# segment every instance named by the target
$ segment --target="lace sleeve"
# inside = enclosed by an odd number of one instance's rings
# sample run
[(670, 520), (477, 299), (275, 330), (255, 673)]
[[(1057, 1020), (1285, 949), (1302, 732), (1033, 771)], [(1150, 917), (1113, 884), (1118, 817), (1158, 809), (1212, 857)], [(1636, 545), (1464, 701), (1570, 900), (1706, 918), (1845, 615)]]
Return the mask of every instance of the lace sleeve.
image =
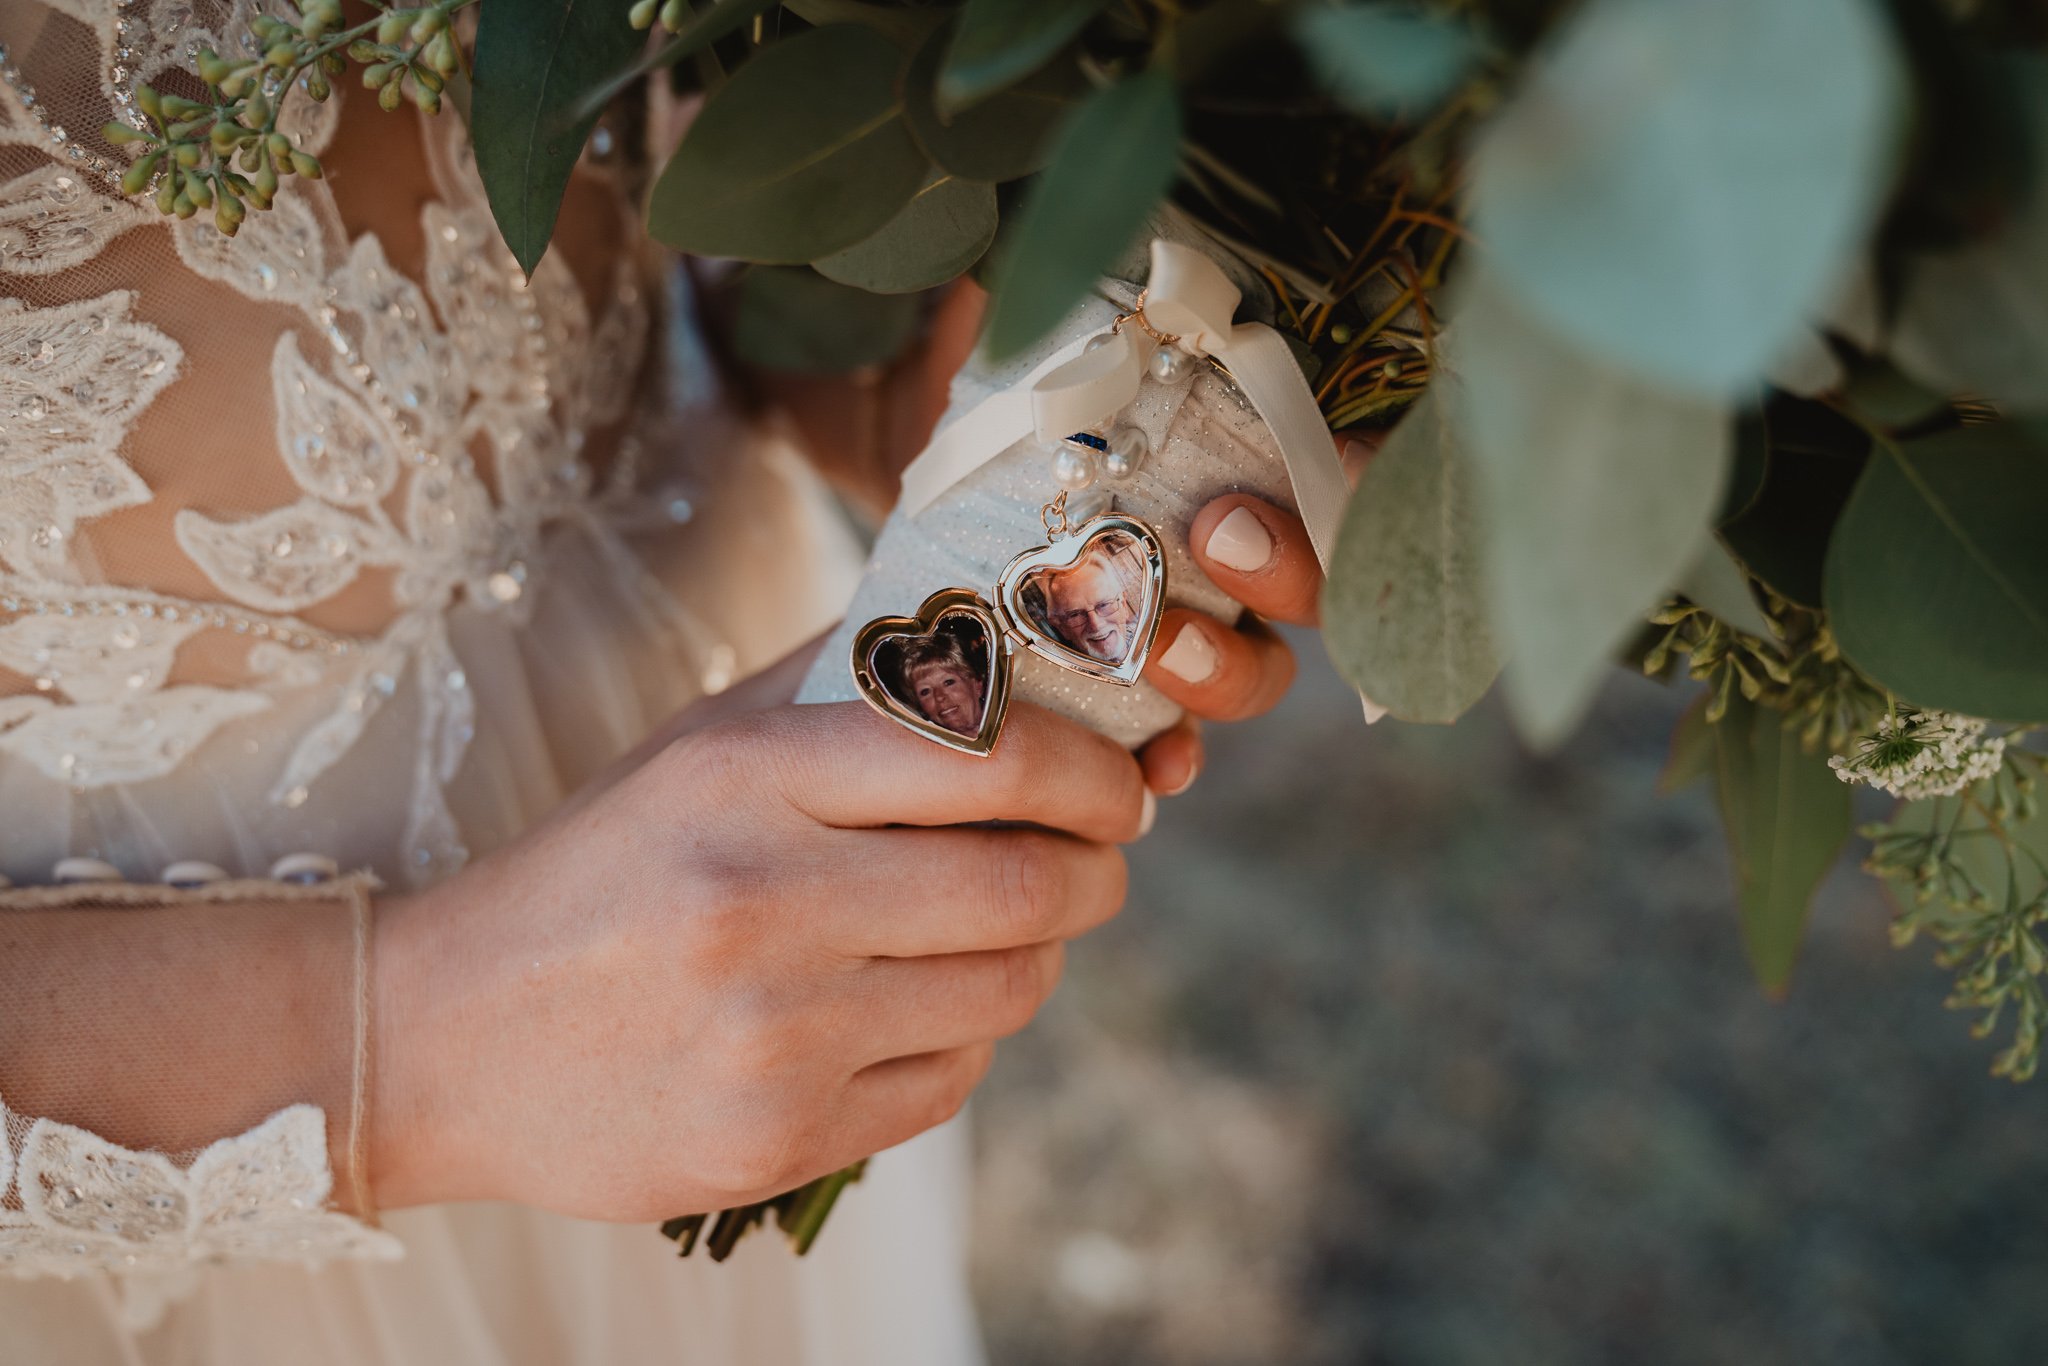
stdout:
[[(400, 1244), (368, 1222), (367, 1141), (370, 879), (223, 881), (180, 886), (93, 881), (0, 891), (0, 1269), (22, 1276), (111, 1271), (171, 1284), (208, 1262), (396, 1258)], [(276, 871), (293, 878), (319, 878), (319, 861), (302, 856)], [(69, 859), (58, 874), (88, 878), (106, 871)], [(173, 869), (180, 881), (207, 876), (203, 870)]]

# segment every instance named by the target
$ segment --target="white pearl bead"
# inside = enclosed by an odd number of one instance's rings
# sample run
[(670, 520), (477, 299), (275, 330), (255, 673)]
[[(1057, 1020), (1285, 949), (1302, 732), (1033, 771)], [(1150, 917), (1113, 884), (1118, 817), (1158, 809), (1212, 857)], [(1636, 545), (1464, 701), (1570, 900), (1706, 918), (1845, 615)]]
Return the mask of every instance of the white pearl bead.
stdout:
[(1133, 476), (1142, 465), (1149, 454), (1149, 440), (1144, 431), (1136, 426), (1125, 425), (1114, 429), (1108, 438), (1109, 448), (1102, 458), (1103, 473), (1106, 478), (1115, 481), (1125, 480)]
[(1161, 346), (1153, 354), (1148, 364), (1149, 373), (1154, 380), (1165, 385), (1176, 384), (1187, 378), (1193, 367), (1193, 357), (1174, 346)]
[(307, 885), (331, 880), (339, 875), (339, 868), (333, 859), (311, 853), (296, 853), (280, 859), (271, 867), (270, 876), (273, 880)]
[(183, 889), (187, 889), (227, 880), (229, 875), (218, 866), (203, 861), (188, 860), (175, 863), (162, 870), (159, 880), (168, 885)]
[(1052, 478), (1061, 488), (1071, 492), (1082, 490), (1094, 483), (1098, 475), (1099, 461), (1095, 451), (1070, 443), (1064, 443), (1052, 461)]
[(70, 857), (58, 861), (52, 871), (52, 881), (59, 884), (98, 882), (121, 882), (125, 880), (120, 870), (110, 863), (97, 859), (78, 857)]

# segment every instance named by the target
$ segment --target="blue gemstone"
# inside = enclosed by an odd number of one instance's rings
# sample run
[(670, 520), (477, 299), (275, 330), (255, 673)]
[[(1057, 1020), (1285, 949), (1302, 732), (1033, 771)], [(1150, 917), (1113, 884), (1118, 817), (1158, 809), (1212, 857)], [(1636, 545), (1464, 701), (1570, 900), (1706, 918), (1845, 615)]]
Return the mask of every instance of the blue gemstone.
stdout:
[(1091, 433), (1082, 432), (1070, 435), (1067, 440), (1090, 448), (1098, 452), (1106, 452), (1109, 444), (1105, 438)]

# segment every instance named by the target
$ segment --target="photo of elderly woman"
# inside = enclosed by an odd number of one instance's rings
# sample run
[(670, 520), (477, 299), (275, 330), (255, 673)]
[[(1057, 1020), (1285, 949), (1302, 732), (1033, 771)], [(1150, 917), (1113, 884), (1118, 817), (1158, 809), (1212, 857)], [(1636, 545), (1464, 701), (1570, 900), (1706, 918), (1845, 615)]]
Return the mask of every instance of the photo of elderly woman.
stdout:
[(1064, 569), (1040, 571), (1024, 584), (1020, 595), (1023, 606), (1040, 630), (1088, 657), (1112, 665), (1121, 663), (1130, 653), (1141, 614), (1145, 565), (1142, 548), (1134, 536), (1114, 531), (1097, 539), (1074, 565)]
[(874, 649), (874, 674), (897, 700), (912, 708), (930, 722), (962, 736), (976, 736), (982, 723), (989, 681), (989, 645), (983, 625), (963, 612), (942, 617), (930, 635), (918, 637), (889, 637)]

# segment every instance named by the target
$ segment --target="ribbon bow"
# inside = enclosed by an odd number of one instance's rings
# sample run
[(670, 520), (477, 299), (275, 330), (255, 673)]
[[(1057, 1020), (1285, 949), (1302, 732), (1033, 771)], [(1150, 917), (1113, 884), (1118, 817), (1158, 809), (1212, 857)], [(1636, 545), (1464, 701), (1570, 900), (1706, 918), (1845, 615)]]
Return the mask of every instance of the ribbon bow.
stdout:
[[(1106, 343), (1088, 349), (1093, 337), (1081, 337), (1058, 351), (1011, 388), (991, 396), (938, 434), (902, 476), (902, 508), (914, 517), (958, 481), (1032, 432), (1047, 443), (1103, 424), (1136, 399), (1149, 361), (1159, 345), (1172, 345), (1195, 357), (1213, 357), (1223, 364), (1274, 436), (1294, 491), (1298, 509), (1320, 563), (1328, 569), (1350, 489), (1317, 403), (1285, 340), (1270, 327), (1256, 322), (1232, 323), (1242, 294), (1212, 259), (1193, 247), (1155, 239), (1150, 246), (1150, 274), (1138, 311), (1122, 320)], [(1376, 720), (1381, 710), (1366, 700), (1367, 719)]]

